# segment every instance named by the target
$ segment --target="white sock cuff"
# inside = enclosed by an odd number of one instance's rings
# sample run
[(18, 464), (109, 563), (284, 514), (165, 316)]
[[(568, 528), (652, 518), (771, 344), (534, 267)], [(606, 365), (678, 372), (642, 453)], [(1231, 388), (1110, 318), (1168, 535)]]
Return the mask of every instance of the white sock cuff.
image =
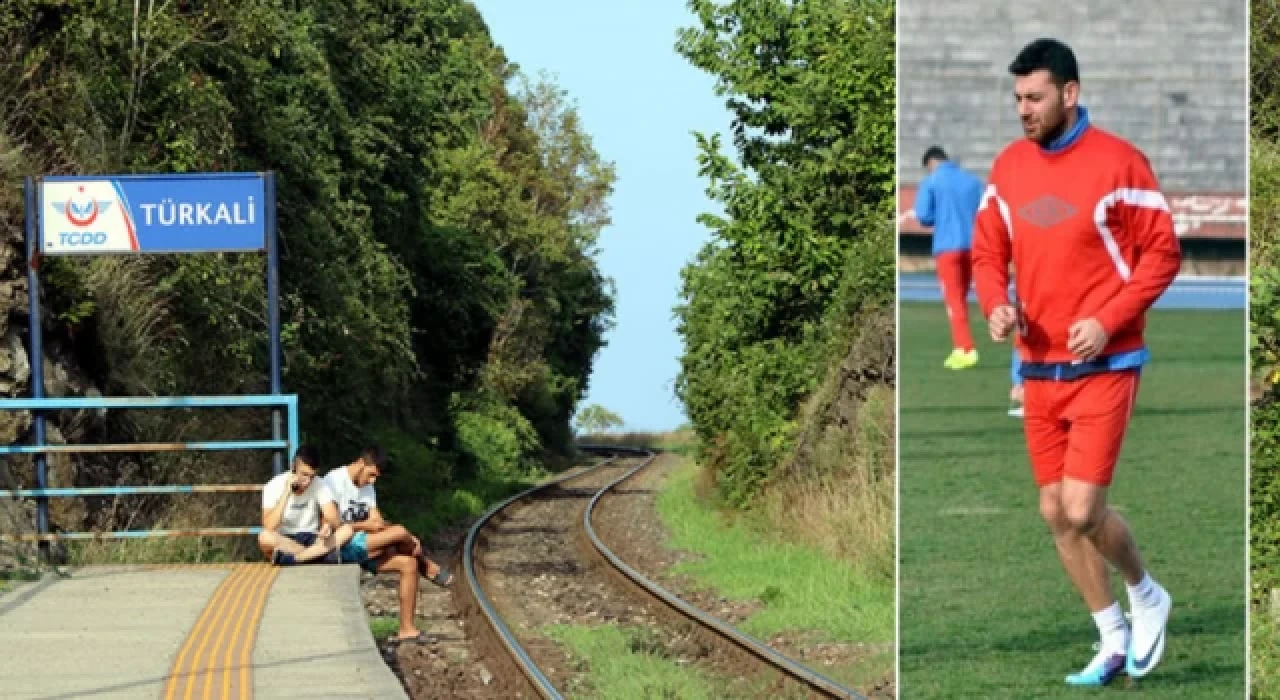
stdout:
[(1125, 626), (1125, 620), (1122, 608), (1118, 602), (1115, 602), (1107, 608), (1092, 613), (1093, 618), (1099, 629), (1103, 631)]
[(1126, 586), (1131, 595), (1140, 595), (1144, 596), (1154, 589), (1154, 582), (1149, 573), (1144, 571), (1143, 579), (1137, 585), (1130, 585), (1126, 583)]

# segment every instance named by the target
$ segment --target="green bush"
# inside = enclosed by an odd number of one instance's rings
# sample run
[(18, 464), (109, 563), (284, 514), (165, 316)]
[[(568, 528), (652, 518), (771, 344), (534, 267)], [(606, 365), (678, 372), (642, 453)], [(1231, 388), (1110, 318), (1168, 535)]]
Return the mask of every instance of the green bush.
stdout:
[[(149, 3), (136, 13), (93, 0), (12, 0), (0, 8), (0, 155), (6, 174), (111, 172), (274, 171), (277, 175), (284, 387), (300, 396), (303, 438), (326, 455), (351, 455), (373, 438), (388, 443), (404, 470), (389, 479), (402, 493), (425, 499), (478, 476), (503, 480), (528, 472), (541, 449), (569, 451), (573, 409), (586, 392), (592, 362), (613, 319), (613, 289), (595, 262), (597, 240), (608, 219), (615, 169), (595, 149), (566, 93), (547, 81), (529, 82), (502, 54), (473, 4), (459, 0), (317, 0), (313, 2)], [(50, 342), (75, 339), (81, 365), (106, 395), (266, 393), (268, 361), (263, 259), (257, 254), (104, 258), (85, 265), (53, 262), (46, 280)], [(0, 221), (16, 231), (22, 218), (20, 191), (0, 187)], [(147, 426), (148, 439), (168, 439), (209, 427), (187, 423)], [(230, 463), (213, 454), (200, 473), (211, 481), (230, 476)], [(266, 433), (265, 414), (244, 421), (244, 433)], [(114, 484), (124, 467), (101, 469), (103, 483)], [(487, 398), (450, 405), (456, 395)]]
[(1280, 249), (1280, 109), (1280, 10), (1274, 2), (1251, 1), (1251, 76), (1250, 327), (1251, 392), (1250, 531), (1252, 674), (1252, 696), (1261, 699), (1280, 697), (1280, 651), (1275, 642), (1275, 615), (1280, 613), (1270, 606), (1270, 589), (1280, 587), (1280, 371)]
[(723, 497), (738, 506), (751, 500), (793, 448), (798, 410), (805, 396), (815, 389), (834, 357), (844, 357), (863, 312), (893, 304), (894, 280), (893, 204), (894, 200), (894, 4), (886, 0), (798, 0), (735, 0), (726, 3), (692, 0), (698, 26), (681, 31), (677, 49), (695, 65), (713, 74), (732, 114), (736, 161), (722, 153), (720, 137), (698, 135), (700, 172), (708, 181), (708, 193), (725, 212), (700, 218), (713, 237), (682, 274), (682, 303), (676, 311), (685, 347), (676, 389), (700, 438), (702, 463), (714, 471)]

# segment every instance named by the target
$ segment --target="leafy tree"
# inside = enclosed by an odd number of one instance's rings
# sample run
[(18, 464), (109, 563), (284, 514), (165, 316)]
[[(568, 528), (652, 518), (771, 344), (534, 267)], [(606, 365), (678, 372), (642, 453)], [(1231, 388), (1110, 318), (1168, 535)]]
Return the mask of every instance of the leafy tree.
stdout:
[[(700, 216), (713, 238), (682, 273), (682, 303), (676, 310), (686, 350), (676, 388), (702, 441), (704, 462), (721, 473), (718, 482), (731, 502), (746, 503), (794, 445), (797, 406), (821, 378), (829, 343), (863, 313), (893, 304), (892, 237), (882, 234), (892, 219), (894, 152), (894, 4), (886, 0), (733, 0), (727, 3), (693, 0), (688, 4), (699, 23), (682, 31), (676, 48), (693, 64), (712, 74), (732, 116), (731, 136), (737, 159), (724, 155), (720, 136), (698, 134), (700, 174), (708, 179), (708, 194), (726, 214)], [(838, 306), (854, 316), (829, 319), (842, 288), (847, 299)]]
[[(528, 470), (544, 453), (569, 448), (570, 418), (585, 392), (593, 359), (613, 318), (613, 289), (593, 257), (615, 178), (613, 166), (596, 152), (568, 96), (551, 82), (522, 77), (494, 43), (474, 6), (460, 0), (318, 0), (306, 3), (261, 0), (116, 4), (79, 0), (14, 0), (0, 6), (0, 137), (42, 173), (272, 170), (278, 174), (285, 388), (301, 396), (303, 438), (316, 444), (331, 463), (376, 438), (400, 453), (404, 483), (448, 484), (453, 480)], [(78, 358), (109, 395), (264, 392), (267, 388), (264, 265), (258, 254), (51, 260), (48, 275), (53, 339), (75, 340)], [(127, 428), (154, 440), (188, 432), (264, 433), (265, 415), (236, 421), (147, 417)], [(199, 472), (199, 480), (211, 480), (235, 460), (214, 455)], [(21, 221), (18, 198), (4, 198), (0, 221)]]
[(582, 408), (575, 419), (575, 423), (580, 433), (587, 434), (594, 434), (606, 432), (613, 429), (622, 427), (624, 422), (621, 416), (597, 404), (593, 404)]

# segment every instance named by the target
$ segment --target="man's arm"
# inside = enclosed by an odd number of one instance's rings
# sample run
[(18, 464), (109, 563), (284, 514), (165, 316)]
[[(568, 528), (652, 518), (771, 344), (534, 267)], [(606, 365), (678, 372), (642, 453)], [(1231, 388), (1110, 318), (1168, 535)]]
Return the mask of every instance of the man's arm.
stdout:
[(320, 479), (317, 484), (316, 500), (320, 510), (322, 523), (329, 526), (331, 532), (342, 525), (341, 517), (332, 491), (324, 480)]
[(917, 191), (913, 209), (914, 216), (923, 226), (930, 227), (934, 226), (935, 209), (934, 196), (931, 178), (926, 178), (920, 185)]
[(363, 532), (374, 533), (385, 529), (390, 526), (383, 518), (376, 506), (371, 508), (367, 517), (363, 520), (348, 523), (355, 532)]
[(289, 495), (294, 478), (291, 472), (284, 482), (283, 488), (274, 504), (266, 502), (270, 495), (264, 491), (264, 504), (262, 519), (262, 526), (265, 531), (272, 532), (278, 530), (281, 522), (289, 499)]
[(990, 337), (998, 343), (1007, 340), (1018, 324), (1018, 312), (1010, 303), (1008, 296), (1009, 268), (1012, 258), (1012, 223), (1008, 205), (1000, 195), (999, 186), (1002, 181), (999, 176), (1001, 162), (998, 157), (992, 168), (988, 184), (983, 193), (975, 219), (971, 253), (973, 276), (980, 306), (987, 321)]
[(1012, 257), (1012, 246), (1008, 218), (1008, 206), (1000, 196), (993, 178), (992, 182), (988, 184), (982, 198), (974, 224), (974, 231), (971, 255), (974, 283), (979, 302), (985, 316), (990, 317), (992, 311), (998, 307), (1011, 305), (1008, 298), (1009, 268)]
[(1153, 304), (1175, 279), (1180, 267), (1181, 253), (1170, 210), (1145, 157), (1139, 155), (1134, 157), (1126, 171), (1124, 185), (1114, 193), (1116, 199), (1112, 206), (1122, 207), (1122, 221), (1136, 249), (1134, 268), (1128, 271), (1118, 249), (1111, 252), (1123, 277), (1129, 271), (1125, 285), (1094, 317), (1109, 337), (1138, 318)]

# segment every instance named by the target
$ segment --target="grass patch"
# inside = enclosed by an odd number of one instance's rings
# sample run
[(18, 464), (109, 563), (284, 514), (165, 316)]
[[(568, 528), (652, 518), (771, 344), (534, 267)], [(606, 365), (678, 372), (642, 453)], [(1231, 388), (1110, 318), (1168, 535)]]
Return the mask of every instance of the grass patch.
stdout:
[(894, 618), (892, 585), (875, 585), (849, 565), (830, 559), (815, 550), (772, 538), (744, 522), (725, 523), (721, 517), (698, 504), (693, 487), (697, 468), (690, 462), (674, 472), (658, 499), (658, 510), (672, 537), (669, 546), (703, 555), (699, 561), (680, 563), (674, 572), (689, 575), (727, 597), (740, 600), (757, 599), (766, 607), (743, 623), (743, 630), (758, 637), (788, 630), (813, 630), (823, 632), (830, 641), (892, 642)]
[(39, 580), (42, 577), (40, 571), (30, 568), (24, 567), (0, 571), (0, 594), (6, 593), (15, 588), (17, 582), (30, 582)]
[(657, 508), (672, 537), (667, 546), (701, 555), (700, 560), (681, 563), (672, 569), (729, 599), (758, 601), (762, 607), (739, 625), (742, 630), (760, 639), (781, 632), (802, 632), (815, 641), (881, 644), (887, 649), (871, 659), (860, 658), (852, 666), (820, 669), (823, 674), (856, 687), (891, 674), (895, 659), (891, 649), (895, 626), (893, 581), (869, 577), (851, 565), (823, 554), (816, 548), (790, 543), (743, 517), (730, 521), (699, 503), (695, 490), (697, 467), (688, 461), (671, 475), (658, 499)]
[(896, 496), (893, 443), (896, 402), (893, 387), (878, 385), (869, 388), (865, 399), (857, 404), (853, 430), (826, 428), (809, 453), (807, 466), (768, 484), (759, 500), (761, 512), (777, 532), (789, 541), (812, 546), (834, 559), (852, 564), (873, 580), (883, 581), (885, 586), (893, 586), (896, 558), (894, 545)]
[[(942, 305), (901, 305), (900, 504), (901, 532), (901, 694), (910, 698), (996, 697), (1075, 698), (1082, 692), (1065, 686), (1062, 677), (1088, 661), (1098, 635), (1077, 593), (1066, 578), (1039, 514), (1020, 421), (1006, 416), (1010, 349), (989, 343), (974, 310), (973, 325), (983, 362), (973, 370), (952, 373), (941, 367), (950, 343)], [(1167, 651), (1161, 667), (1131, 692), (1150, 698), (1242, 697), (1245, 688), (1244, 503), (1244, 314), (1240, 312), (1168, 312), (1149, 313), (1148, 339), (1154, 359), (1144, 373), (1135, 413), (1110, 498), (1130, 523), (1151, 569), (1176, 599)], [(1116, 593), (1127, 606), (1127, 598), (1116, 580)]]
[(591, 698), (602, 700), (632, 700), (640, 698), (676, 698), (692, 700), (707, 700), (730, 697), (723, 682), (718, 682), (700, 669), (681, 664), (666, 655), (650, 630), (636, 627), (555, 625), (544, 628), (546, 634), (570, 650), (578, 670), (586, 674), (581, 686), (570, 689), (572, 697)]
[(1276, 625), (1275, 612), (1260, 606), (1255, 608), (1251, 620), (1251, 646), (1253, 661), (1250, 671), (1251, 693), (1250, 697), (1260, 700), (1269, 700), (1280, 697), (1280, 625)]
[[(261, 560), (261, 555), (256, 546), (256, 540), (247, 536), (242, 538), (210, 537), (147, 538), (95, 541), (67, 542), (66, 547), (67, 563), (72, 566), (157, 564), (168, 563), (188, 564), (201, 563), (220, 563), (253, 560)], [(165, 529), (160, 524), (155, 529)]]
[(397, 633), (399, 629), (399, 620), (397, 616), (374, 616), (369, 618), (369, 624), (370, 630), (376, 642), (380, 644)]

